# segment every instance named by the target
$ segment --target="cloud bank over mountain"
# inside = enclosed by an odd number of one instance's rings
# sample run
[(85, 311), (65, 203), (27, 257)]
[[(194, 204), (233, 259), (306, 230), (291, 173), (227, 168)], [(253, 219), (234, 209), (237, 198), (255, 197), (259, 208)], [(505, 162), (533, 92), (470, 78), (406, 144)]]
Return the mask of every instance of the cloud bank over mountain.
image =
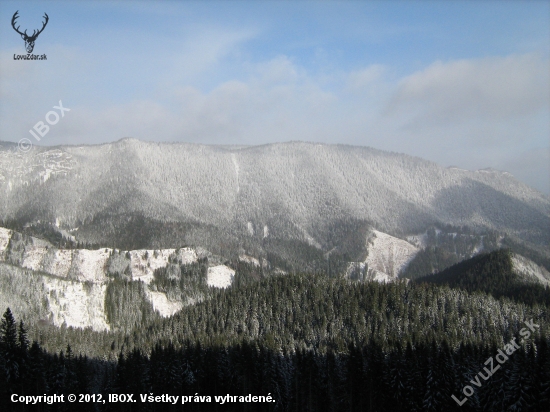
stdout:
[[(51, 57), (43, 64), (24, 65), (12, 59), (20, 40), (7, 31), (0, 41), (0, 118), (2, 139), (16, 142), (24, 137), (32, 138), (28, 131), (61, 99), (72, 111), (41, 140), (41, 145), (106, 143), (127, 137), (160, 142), (171, 141), (213, 144), (259, 144), (294, 140), (361, 145), (419, 156), (446, 166), (454, 165), (470, 169), (490, 167), (507, 171), (541, 191), (550, 194), (550, 168), (548, 158), (550, 127), (550, 70), (548, 24), (539, 18), (546, 6), (531, 4), (522, 10), (511, 3), (506, 8), (494, 9), (487, 4), (446, 5), (454, 19), (433, 20), (438, 10), (427, 10), (423, 2), (400, 9), (373, 5), (347, 4), (337, 8), (329, 4), (293, 5), (243, 9), (221, 5), (216, 13), (194, 4), (178, 5), (164, 2), (157, 6), (146, 3), (131, 9), (92, 3), (59, 11), (39, 40)], [(70, 39), (65, 34), (76, 25), (84, 9), (91, 15)], [(111, 26), (97, 19), (106, 11), (119, 21)], [(493, 15), (494, 28), (479, 16)], [(462, 25), (456, 24), (464, 12), (470, 16)]]

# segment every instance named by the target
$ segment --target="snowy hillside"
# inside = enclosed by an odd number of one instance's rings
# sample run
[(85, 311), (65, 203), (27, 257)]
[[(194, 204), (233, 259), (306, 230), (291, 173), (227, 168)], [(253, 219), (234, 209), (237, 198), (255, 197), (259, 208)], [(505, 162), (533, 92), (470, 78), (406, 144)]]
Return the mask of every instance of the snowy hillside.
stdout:
[[(80, 249), (58, 249), (44, 240), (31, 237), (23, 237), (19, 233), (0, 227), (0, 262), (7, 262), (32, 271), (42, 285), (43, 293), (41, 299), (45, 299), (48, 312), (46, 316), (51, 323), (57, 326), (63, 325), (83, 328), (90, 327), (95, 330), (109, 329), (105, 311), (106, 289), (113, 275), (125, 273), (133, 280), (142, 282), (147, 286), (154, 278), (154, 270), (167, 267), (171, 263), (179, 265), (190, 265), (198, 262), (199, 255), (209, 254), (204, 249), (198, 251), (188, 247), (179, 249), (122, 251), (104, 248), (94, 250)], [(163, 317), (171, 316), (185, 305), (192, 303), (192, 299), (185, 302), (168, 297), (166, 293), (147, 289), (145, 295), (155, 309)], [(205, 281), (209, 286), (217, 288), (226, 288), (231, 285), (235, 271), (224, 265), (217, 265), (208, 269)], [(0, 306), (9, 302), (2, 302), (0, 293)], [(7, 280), (0, 278), (0, 283)]]
[(38, 149), (31, 155), (17, 151), (7, 150), (0, 150), (0, 183), (3, 183), (9, 191), (17, 188), (21, 186), (27, 186), (33, 184), (39, 184), (47, 182), (52, 177), (61, 176), (65, 176), (73, 169), (75, 162), (72, 155), (61, 149), (56, 148), (54, 149)]
[(11, 230), (0, 227), (0, 259), (2, 259), (3, 254), (7, 247), (9, 243), (9, 241), (11, 237), (12, 232)]
[(66, 281), (56, 278), (44, 276), (42, 277), (48, 293), (47, 297), (50, 310), (50, 319), (56, 327), (63, 325), (82, 328), (90, 327), (95, 330), (102, 330), (109, 329), (109, 325), (106, 322), (104, 308), (106, 285), (101, 283), (101, 285), (72, 281)]
[(0, 261), (45, 277), (37, 294), (43, 292), (50, 322), (97, 329), (108, 327), (113, 318), (128, 328), (138, 320), (119, 316), (130, 303), (134, 311), (169, 316), (186, 305), (199, 301), (209, 293), (209, 287), (227, 288), (235, 281), (236, 271), (226, 265), (239, 265), (255, 279), (267, 273), (320, 272), (326, 270), (358, 280), (394, 281), (405, 269), (423, 275), (445, 268), (434, 266), (433, 261), (451, 264), (482, 251), (519, 244), (537, 264), (518, 257), (514, 263), (526, 277), (550, 280), (545, 267), (550, 258), (550, 199), (504, 172), (448, 169), (422, 159), (360, 147), (293, 142), (240, 147), (149, 143), (127, 138), (115, 143), (90, 146), (33, 147), (26, 155), (0, 147), (0, 220), (14, 231), (0, 228)]
[(207, 284), (214, 287), (221, 288), (226, 288), (231, 286), (235, 273), (235, 271), (223, 265), (218, 266), (210, 267), (207, 274)]
[(543, 267), (524, 257), (520, 255), (516, 254), (512, 254), (512, 262), (514, 271), (521, 275), (524, 279), (528, 281), (532, 281), (540, 283), (544, 285), (550, 285), (550, 272)]
[(372, 280), (384, 282), (395, 280), (403, 269), (412, 261), (420, 249), (405, 240), (399, 239), (374, 229), (367, 240), (367, 257), (364, 262), (353, 262), (349, 267), (347, 273), (348, 277), (364, 280)]
[(109, 248), (103, 248), (94, 250), (82, 249), (58, 249), (43, 240), (32, 237), (23, 242), (18, 234), (13, 240), (14, 249), (18, 249), (17, 253), (13, 251), (8, 251), (8, 246), (14, 232), (4, 228), (0, 228), (0, 261), (9, 261), (31, 270), (50, 274), (60, 278), (68, 278), (85, 282), (103, 283), (108, 280), (108, 272), (122, 272), (129, 267), (129, 273), (134, 280), (140, 280), (148, 284), (153, 278), (154, 270), (168, 265), (170, 259), (180, 264), (189, 264), (197, 262), (198, 258), (197, 252), (192, 248), (120, 251)]
[(375, 230), (373, 232), (374, 236), (370, 241), (368, 247), (368, 255), (365, 262), (369, 268), (386, 274), (392, 278), (396, 278), (404, 268), (414, 257), (418, 253), (419, 249), (405, 241)]
[(183, 303), (179, 301), (172, 301), (168, 299), (165, 293), (150, 291), (149, 290), (147, 296), (152, 304), (154, 309), (159, 312), (160, 316), (166, 317), (170, 316), (182, 309)]
[(175, 249), (169, 249), (160, 251), (146, 250), (138, 250), (130, 251), (130, 265), (132, 278), (141, 280), (147, 284), (151, 282), (153, 278), (153, 273), (155, 269), (167, 266), (169, 257), (175, 253)]
[[(383, 232), (419, 233), (434, 223), (495, 229), (538, 245), (550, 245), (550, 199), (503, 172), (448, 169), (418, 158), (361, 147), (294, 142), (245, 147), (207, 146), (192, 144), (161, 144), (125, 139), (115, 143), (82, 147), (65, 146), (52, 149), (36, 147), (27, 154), (14, 154), (5, 150), (0, 154), (0, 191), (5, 195), (0, 204), (0, 216), (4, 219), (27, 215), (32, 208), (32, 219), (56, 224), (82, 241), (110, 244), (105, 239), (116, 239), (117, 225), (127, 224), (128, 218), (119, 221), (120, 216), (141, 216), (161, 222), (186, 222), (209, 231), (181, 230), (169, 236), (206, 247), (205, 239), (221, 244), (230, 240), (229, 231), (260, 240), (274, 238), (297, 239), (319, 248), (326, 248), (330, 230), (330, 223), (352, 218), (361, 221), (368, 221)], [(153, 231), (150, 237), (161, 249), (174, 242)]]

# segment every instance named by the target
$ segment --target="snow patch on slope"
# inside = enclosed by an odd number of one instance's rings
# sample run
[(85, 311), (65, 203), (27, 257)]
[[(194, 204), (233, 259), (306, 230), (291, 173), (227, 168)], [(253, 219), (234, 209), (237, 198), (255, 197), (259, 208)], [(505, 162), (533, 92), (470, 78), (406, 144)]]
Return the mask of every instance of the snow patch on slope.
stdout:
[(187, 247), (186, 248), (182, 248), (178, 250), (177, 255), (176, 253), (177, 258), (181, 264), (189, 264), (196, 263), (198, 259), (197, 253), (194, 249)]
[(1, 259), (1, 254), (4, 252), (8, 245), (12, 234), (11, 230), (0, 227), (0, 257)]
[(154, 270), (168, 265), (169, 257), (174, 254), (175, 249), (164, 249), (160, 250), (136, 250), (130, 251), (130, 267), (133, 280), (134, 279), (142, 280), (144, 283), (149, 284), (154, 278), (153, 274)]
[[(63, 278), (68, 277), (73, 261), (73, 256), (75, 251), (66, 249), (54, 250), (56, 251), (51, 252), (53, 255), (52, 259), (44, 259), (46, 260), (42, 265), (42, 270), (46, 272)], [(75, 273), (78, 271), (75, 267)]]
[(481, 236), (480, 243), (476, 245), (472, 251), (472, 254), (475, 255), (481, 253), (484, 249), (484, 239), (483, 241), (484, 236)]
[(239, 178), (239, 165), (237, 161), (236, 156), (233, 152), (231, 155), (231, 158), (234, 165), (236, 175), (237, 187), (237, 193), (241, 192), (240, 191)]
[(252, 264), (257, 267), (261, 266), (260, 265), (260, 261), (257, 259), (253, 257), (249, 256), (245, 254), (241, 254), (240, 256), (239, 254), (239, 261), (250, 264)]
[(48, 251), (47, 247), (35, 246), (27, 246), (25, 250), (21, 264), (22, 267), (30, 269), (36, 271), (43, 271), (42, 263)]
[(235, 274), (234, 270), (224, 265), (219, 265), (208, 268), (207, 275), (207, 284), (214, 287), (221, 288), (226, 288), (231, 286)]
[[(57, 249), (47, 242), (31, 236), (26, 242), (20, 242), (23, 247), (20, 264), (21, 266), (34, 271), (47, 273), (54, 276), (42, 276), (50, 313), (50, 321), (57, 326), (65, 325), (80, 328), (90, 327), (98, 331), (109, 329), (104, 310), (104, 304), (107, 285), (110, 279), (107, 275), (110, 266), (115, 265), (121, 273), (128, 264), (133, 279), (143, 281), (148, 285), (153, 278), (153, 273), (156, 268), (166, 267), (169, 263), (190, 264), (198, 262), (199, 254), (206, 255), (210, 254), (207, 250), (189, 248), (153, 250), (115, 251), (109, 248), (103, 248), (95, 250), (81, 249)], [(183, 308), (184, 302), (172, 301), (163, 293), (146, 289), (148, 299), (161, 316), (168, 317)], [(235, 271), (222, 265), (208, 269), (208, 282), (210, 286), (225, 288), (231, 285)], [(0, 228), (0, 262), (5, 259), (4, 253), (14, 232), (8, 229)], [(185, 304), (193, 304), (192, 299)]]
[(372, 240), (372, 244), (368, 244), (368, 255), (365, 261), (370, 269), (373, 269), (386, 274), (392, 278), (396, 278), (402, 270), (406, 267), (419, 251), (419, 249), (406, 241), (375, 230), (373, 232), (375, 237)]
[(104, 309), (104, 305), (106, 290), (106, 284), (94, 284), (90, 282), (85, 283), (79, 282), (72, 282), (47, 276), (43, 276), (44, 284), (48, 292), (48, 300), (50, 311), (50, 319), (56, 326), (60, 326), (64, 323), (68, 326), (83, 328), (91, 327), (95, 331), (109, 330), (109, 326), (106, 321)]
[(250, 236), (254, 236), (254, 228), (253, 223), (249, 221), (248, 223), (247, 221), (247, 230)]
[(368, 265), (364, 262), (350, 262), (346, 272), (346, 277), (353, 280), (366, 281), (376, 281), (382, 283), (389, 282), (393, 280), (390, 276), (383, 272), (368, 267)]
[[(33, 238), (33, 244), (25, 247), (22, 259), (21, 266), (32, 270), (45, 272), (59, 277), (77, 279), (81, 281), (89, 281), (100, 283), (107, 280), (108, 265), (113, 249), (105, 248), (95, 250), (81, 249), (74, 250), (68, 249), (57, 249), (49, 246), (43, 246)], [(198, 258), (197, 252), (191, 248), (182, 248), (177, 250), (175, 249), (147, 250), (137, 250), (129, 251), (130, 259), (130, 267), (132, 278), (136, 280), (142, 280), (148, 285), (153, 278), (154, 270), (168, 265), (170, 255), (181, 264), (189, 264), (197, 262)], [(9, 241), (8, 231), (4, 228), (0, 233), (0, 260), (2, 260), (2, 253), (5, 249)]]
[(40, 246), (26, 246), (21, 266), (36, 271), (42, 271), (63, 278), (69, 278), (100, 283), (106, 280), (105, 273), (111, 249), (104, 249), (92, 250), (82, 249), (76, 250), (56, 249)]
[(399, 274), (414, 258), (420, 249), (405, 240), (399, 239), (379, 231), (373, 230), (372, 235), (367, 241), (367, 257), (364, 262), (350, 262), (346, 272), (346, 277), (353, 280), (387, 282), (397, 279)]
[(538, 265), (534, 262), (522, 256), (517, 254), (512, 254), (512, 261), (513, 267), (516, 272), (524, 277), (528, 280), (535, 281), (543, 284), (544, 285), (550, 285), (550, 272), (543, 267)]
[(182, 302), (170, 301), (167, 297), (165, 293), (153, 291), (148, 291), (147, 294), (148, 299), (152, 302), (153, 308), (159, 312), (162, 317), (168, 317), (181, 310), (183, 306)]
[(92, 250), (80, 249), (74, 255), (72, 265), (72, 269), (80, 280), (96, 282), (102, 282), (107, 279), (105, 276), (107, 263), (112, 249), (106, 249)]

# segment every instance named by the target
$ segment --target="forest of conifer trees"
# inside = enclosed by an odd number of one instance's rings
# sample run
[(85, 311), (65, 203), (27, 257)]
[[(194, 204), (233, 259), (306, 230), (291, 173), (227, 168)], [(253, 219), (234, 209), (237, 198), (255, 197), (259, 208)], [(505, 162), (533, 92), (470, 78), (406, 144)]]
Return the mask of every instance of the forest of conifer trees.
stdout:
[[(146, 318), (128, 333), (63, 328), (29, 329), (7, 309), (3, 316), (0, 330), (2, 410), (31, 410), (10, 402), (10, 395), (97, 394), (132, 394), (139, 402), (132, 404), (111, 403), (81, 404), (78, 410), (128, 410), (341, 411), (547, 411), (550, 407), (550, 378), (549, 317), (547, 300), (532, 299), (530, 294), (514, 289), (510, 277), (495, 275), (505, 272), (510, 256), (507, 250), (481, 256), (466, 267), (458, 266), (437, 280), (430, 277), (412, 282), (402, 281), (388, 284), (355, 282), (321, 275), (288, 275), (242, 281), (239, 287), (212, 291), (209, 299), (185, 308), (171, 318)], [(489, 359), (514, 338), (520, 346), (490, 377), (484, 370)], [(190, 396), (186, 406), (141, 402), (140, 394)], [(216, 403), (216, 396), (271, 396), (276, 402), (258, 404), (243, 402)], [(459, 268), (466, 274), (475, 269), (480, 276), (475, 283), (453, 283), (452, 276)], [(74, 410), (65, 402), (50, 405), (42, 404), (40, 410)], [(528, 320), (539, 326), (527, 337), (519, 334)], [(534, 293), (548, 296), (550, 290), (542, 288)], [(462, 391), (467, 384), (473, 388), (473, 393)], [(204, 397), (202, 402), (192, 400), (195, 395)], [(461, 407), (451, 396), (465, 401)], [(480, 371), (479, 385), (472, 385)], [(511, 285), (510, 293), (501, 292)]]

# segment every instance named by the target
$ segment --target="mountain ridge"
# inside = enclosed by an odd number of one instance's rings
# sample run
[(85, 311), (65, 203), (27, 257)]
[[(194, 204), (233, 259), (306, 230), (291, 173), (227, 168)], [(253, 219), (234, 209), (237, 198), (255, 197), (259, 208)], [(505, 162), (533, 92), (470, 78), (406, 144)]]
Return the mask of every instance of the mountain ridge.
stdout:
[[(0, 150), (0, 192), (4, 194), (0, 207), (0, 219), (17, 220), (22, 226), (48, 221), (82, 242), (95, 243), (121, 248), (167, 248), (184, 243), (200, 245), (212, 250), (239, 249), (265, 250), (265, 243), (297, 241), (326, 253), (336, 247), (341, 253), (351, 253), (350, 261), (358, 260), (365, 250), (358, 240), (348, 242), (347, 249), (333, 242), (334, 238), (347, 239), (365, 226), (402, 238), (435, 225), (467, 226), (479, 231), (496, 230), (538, 249), (548, 248), (550, 240), (550, 198), (520, 182), (505, 172), (459, 170), (446, 168), (419, 158), (365, 147), (299, 142), (276, 143), (257, 146), (215, 146), (186, 143), (151, 143), (129, 138), (113, 143), (85, 146), (34, 147), (27, 155)], [(139, 245), (114, 245), (124, 230), (129, 241), (141, 241)]]
[(428, 283), (462, 289), (469, 293), (482, 292), (492, 295), (496, 299), (504, 297), (531, 305), (537, 304), (546, 305), (550, 304), (550, 272), (526, 258), (507, 249), (500, 249), (494, 251), (482, 253), (469, 259), (464, 260), (437, 273), (414, 279), (414, 283)]

